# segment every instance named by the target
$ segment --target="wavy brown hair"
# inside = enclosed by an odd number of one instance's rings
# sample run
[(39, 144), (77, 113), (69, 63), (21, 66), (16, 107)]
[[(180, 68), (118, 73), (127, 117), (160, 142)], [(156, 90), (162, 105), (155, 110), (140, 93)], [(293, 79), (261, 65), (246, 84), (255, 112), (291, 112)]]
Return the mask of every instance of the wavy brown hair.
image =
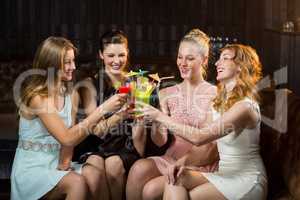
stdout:
[(221, 49), (221, 52), (225, 50), (229, 50), (233, 51), (235, 55), (233, 59), (233, 62), (240, 67), (241, 70), (238, 77), (237, 76), (236, 84), (232, 91), (229, 93), (225, 90), (225, 86), (220, 82), (217, 87), (218, 89), (217, 95), (213, 101), (213, 107), (219, 112), (223, 112), (227, 110), (237, 102), (247, 97), (248, 97), (257, 101), (259, 100), (259, 95), (258, 97), (256, 86), (257, 82), (261, 79), (261, 75), (262, 66), (259, 58), (256, 52), (256, 50), (249, 46), (238, 44), (230, 44)]
[[(31, 75), (29, 80), (26, 80), (22, 87), (21, 92), (20, 103), (25, 106), (28, 106), (31, 100), (34, 96), (39, 95), (43, 97), (49, 97), (49, 90), (56, 87), (59, 82), (59, 71), (63, 70), (64, 64), (64, 59), (65, 55), (68, 50), (74, 50), (75, 53), (77, 50), (72, 43), (68, 40), (62, 37), (49, 37), (41, 43), (36, 52), (33, 63), (33, 69), (40, 70), (39, 72), (43, 72), (43, 74), (35, 74)], [(52, 78), (50, 73), (52, 73), (53, 77)]]

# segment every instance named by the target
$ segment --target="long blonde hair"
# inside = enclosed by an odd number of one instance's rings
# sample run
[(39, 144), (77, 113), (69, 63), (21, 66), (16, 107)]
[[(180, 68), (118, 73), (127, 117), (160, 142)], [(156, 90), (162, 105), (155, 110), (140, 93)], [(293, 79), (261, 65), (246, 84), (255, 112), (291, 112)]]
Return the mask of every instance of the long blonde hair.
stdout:
[(235, 55), (233, 59), (234, 63), (239, 66), (241, 70), (237, 79), (236, 85), (230, 93), (227, 93), (223, 84), (219, 83), (217, 88), (218, 88), (217, 95), (213, 101), (214, 102), (213, 107), (219, 112), (223, 112), (229, 109), (234, 103), (247, 97), (255, 100), (259, 100), (259, 97), (257, 93), (256, 86), (257, 82), (261, 79), (261, 74), (262, 66), (259, 58), (256, 52), (256, 50), (249, 46), (238, 44), (230, 44), (232, 45), (227, 45), (220, 51), (229, 50), (233, 51)]
[[(39, 95), (43, 97), (48, 97), (50, 88), (48, 87), (56, 87), (59, 82), (59, 71), (63, 70), (64, 62), (64, 57), (67, 51), (72, 49), (75, 53), (77, 50), (72, 43), (68, 40), (62, 37), (49, 37), (41, 43), (36, 52), (33, 63), (33, 69), (44, 70), (46, 73), (46, 75), (41, 75), (35, 74), (29, 77), (31, 78), (25, 82), (25, 83), (22, 87), (21, 92), (20, 103), (23, 105), (28, 106), (31, 100), (34, 96)], [(52, 69), (54, 77), (49, 79), (47, 75)]]
[[(197, 44), (197, 45), (199, 48), (200, 54), (205, 57), (209, 58), (210, 48), (210, 39), (205, 33), (198, 29), (193, 29), (187, 33), (182, 39), (180, 43), (185, 42), (191, 42)], [(201, 73), (204, 78), (206, 75), (207, 65), (208, 64), (201, 66)]]

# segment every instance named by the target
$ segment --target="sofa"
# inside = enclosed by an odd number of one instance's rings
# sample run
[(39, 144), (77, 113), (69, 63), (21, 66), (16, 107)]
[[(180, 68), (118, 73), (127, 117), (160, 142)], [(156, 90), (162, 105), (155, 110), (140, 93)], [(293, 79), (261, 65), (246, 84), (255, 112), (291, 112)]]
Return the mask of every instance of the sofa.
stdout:
[[(300, 98), (287, 89), (266, 89), (260, 92), (262, 100), (261, 103), (261, 111), (264, 122), (264, 117), (266, 118), (273, 119), (273, 128), (265, 123), (262, 123), (261, 128), (261, 153), (266, 169), (268, 176), (269, 184), (268, 199), (289, 200), (300, 200)], [(287, 102), (285, 102), (285, 97), (287, 97)], [(286, 131), (283, 129), (287, 128)]]
[[(300, 200), (300, 97), (295, 96), (292, 92), (286, 89), (274, 88), (265, 89), (260, 91), (261, 99), (261, 111), (262, 115), (261, 136), (261, 154), (265, 164), (269, 181), (268, 200)], [(4, 82), (0, 83), (0, 151), (0, 199), (9, 199), (10, 187), (9, 177), (15, 150), (17, 143), (17, 133), (18, 121), (16, 109), (12, 99), (12, 86), (17, 75), (30, 67), (30, 62), (8, 62), (0, 63), (0, 77), (7, 76), (11, 77)], [(175, 63), (169, 64), (169, 61), (149, 60), (144, 61), (139, 61), (139, 65), (147, 66), (154, 71), (158, 71), (160, 74), (167, 75), (169, 71), (173, 71), (176, 67)], [(77, 78), (85, 76), (95, 69), (91, 63), (83, 63), (79, 65), (77, 72)], [(285, 96), (287, 100), (285, 105)], [(287, 115), (285, 119), (285, 110)], [(286, 129), (281, 126), (286, 126)], [(157, 63), (153, 65), (150, 63)]]

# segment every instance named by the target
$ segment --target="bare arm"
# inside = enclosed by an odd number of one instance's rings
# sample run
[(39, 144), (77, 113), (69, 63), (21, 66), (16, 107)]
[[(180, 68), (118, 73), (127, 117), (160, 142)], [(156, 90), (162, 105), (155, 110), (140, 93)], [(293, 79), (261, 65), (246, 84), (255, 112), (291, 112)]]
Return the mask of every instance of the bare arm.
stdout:
[[(167, 129), (166, 129), (159, 123), (157, 123), (153, 122), (153, 124), (151, 128), (151, 138), (154, 143), (158, 146), (162, 146), (163, 145), (167, 142), (168, 138)], [(166, 90), (163, 90), (159, 92), (160, 106), (161, 110), (165, 115), (169, 115), (169, 110), (167, 104), (167, 99), (168, 97), (166, 93)]]
[(110, 117), (106, 119), (101, 119), (92, 129), (93, 134), (99, 137), (101, 137), (108, 133), (109, 129), (123, 121), (126, 117), (126, 115), (125, 111), (122, 111), (114, 114)]
[(154, 108), (146, 105), (142, 112), (146, 115), (152, 116), (151, 117), (161, 123), (165, 126), (176, 135), (177, 135), (185, 139), (198, 146), (205, 144), (222, 137), (228, 134), (232, 131), (240, 132), (243, 128), (253, 128), (256, 124), (259, 118), (258, 114), (254, 109), (252, 104), (247, 102), (241, 101), (232, 106), (229, 110), (224, 113), (219, 119), (214, 121), (208, 126), (204, 128), (200, 129), (190, 126), (182, 124), (175, 122), (168, 116)]
[(135, 124), (133, 125), (132, 130), (133, 143), (136, 149), (140, 155), (141, 156), (143, 156), (144, 155), (145, 147), (147, 136), (147, 131), (145, 127), (145, 124), (143, 120), (136, 120)]
[[(74, 146), (64, 146), (62, 145), (61, 147), (59, 159), (58, 169), (62, 170), (66, 170), (70, 169), (70, 164), (72, 160)], [(72, 114), (72, 125), (73, 127), (76, 122), (76, 117), (79, 101), (79, 96), (77, 92), (78, 91), (73, 91), (72, 96)]]
[[(158, 146), (163, 146), (167, 141), (167, 130), (159, 123), (154, 122), (150, 124), (150, 127), (144, 123), (146, 122), (142, 119), (137, 119), (136, 122), (132, 128), (133, 143), (137, 151), (139, 152), (140, 156), (143, 156), (145, 151), (145, 147), (147, 138), (147, 129), (151, 128), (151, 138), (154, 144)], [(162, 109), (164, 113), (168, 113), (167, 108), (166, 101), (164, 98), (164, 94), (160, 93), (160, 106)]]
[(124, 95), (115, 95), (95, 109), (88, 117), (78, 124), (71, 127), (72, 128), (67, 128), (57, 113), (57, 111), (54, 105), (54, 102), (52, 98), (43, 98), (39, 96), (35, 96), (30, 103), (30, 107), (35, 110), (39, 110), (34, 114), (40, 118), (45, 127), (47, 128), (48, 132), (52, 134), (62, 145), (69, 146), (75, 146), (86, 137), (89, 133), (88, 131), (91, 126), (99, 121), (99, 119), (103, 117), (107, 112), (113, 111), (118, 108), (120, 108), (123, 104)]
[[(97, 91), (90, 78), (89, 78), (82, 82), (84, 87), (80, 87), (80, 95), (83, 107), (85, 112), (87, 116), (89, 115), (96, 109), (97, 105), (96, 99), (97, 95)], [(120, 112), (120, 113), (115, 114), (110, 117), (107, 119), (101, 119), (91, 128), (91, 132), (99, 137), (100, 137), (108, 133), (109, 129), (114, 126), (121, 122), (124, 118), (125, 117), (125, 113), (124, 112)]]
[[(134, 126), (133, 127), (132, 131), (133, 137), (133, 142), (135, 147), (141, 156), (143, 156), (145, 151), (145, 147), (147, 138), (147, 129), (151, 128), (151, 138), (154, 144), (158, 146), (162, 146), (167, 142), (168, 138), (167, 131), (161, 124), (156, 122), (152, 122), (151, 124), (147, 125), (143, 119), (138, 119)], [(162, 90), (159, 94), (160, 103), (160, 107), (164, 113), (168, 114), (169, 113), (167, 105), (165, 90)]]
[(177, 135), (191, 142), (196, 145), (201, 145), (205, 144), (222, 137), (228, 134), (235, 129), (236, 133), (245, 128), (254, 126), (258, 119), (258, 116), (256, 112), (255, 113), (251, 104), (246, 102), (241, 102), (237, 103), (220, 117), (219, 119), (213, 122), (207, 127), (202, 129), (198, 129), (194, 127), (189, 126), (176, 123), (171, 119), (167, 116), (161, 115), (157, 120), (162, 123), (173, 131)]

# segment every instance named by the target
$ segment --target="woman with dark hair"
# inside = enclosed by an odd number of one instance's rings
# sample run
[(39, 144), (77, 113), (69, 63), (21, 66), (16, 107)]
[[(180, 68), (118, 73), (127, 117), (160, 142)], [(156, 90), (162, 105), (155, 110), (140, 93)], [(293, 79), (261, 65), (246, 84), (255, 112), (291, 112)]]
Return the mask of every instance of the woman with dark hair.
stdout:
[[(91, 137), (86, 141), (79, 150), (82, 162), (88, 157), (92, 157), (98, 160), (98, 166), (105, 174), (106, 185), (102, 185), (103, 190), (108, 190), (106, 198), (114, 199), (118, 200), (122, 198), (128, 172), (132, 164), (147, 153), (147, 147), (159, 148), (152, 142), (151, 137), (147, 140), (147, 134), (144, 133), (144, 125), (142, 121), (138, 123), (130, 118), (127, 111), (123, 110), (118, 112), (106, 114), (100, 123), (94, 127), (93, 132), (97, 137)], [(100, 68), (99, 73), (85, 80), (85, 86), (80, 92), (83, 105), (87, 116), (100, 104), (108, 98), (118, 92), (119, 86), (125, 86), (130, 81), (126, 75), (129, 62), (129, 55), (128, 40), (126, 36), (122, 31), (116, 30), (105, 32), (100, 39), (99, 53), (99, 57), (103, 63), (103, 68)]]

